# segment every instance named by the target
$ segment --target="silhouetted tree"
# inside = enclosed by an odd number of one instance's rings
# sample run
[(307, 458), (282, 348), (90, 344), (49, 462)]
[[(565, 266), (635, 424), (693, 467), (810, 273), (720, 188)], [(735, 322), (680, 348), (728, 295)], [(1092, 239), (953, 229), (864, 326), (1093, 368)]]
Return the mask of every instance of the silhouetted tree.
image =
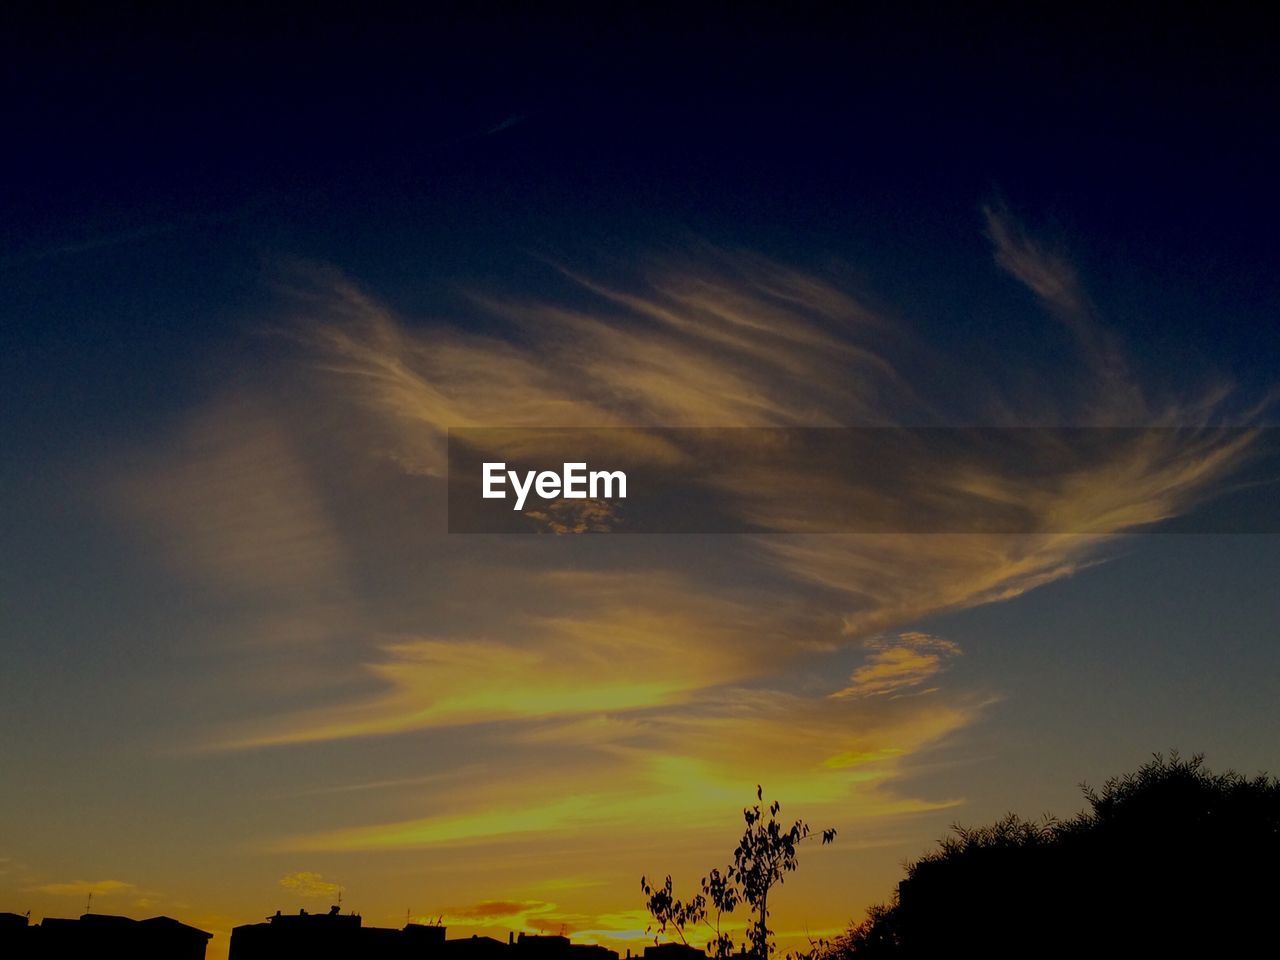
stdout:
[(876, 904), (869, 908), (865, 920), (853, 927), (833, 945), (833, 952), (839, 956), (860, 958), (858, 960), (876, 960), (880, 958), (891, 958), (900, 956), (901, 942), (896, 929), (897, 914), (894, 907), (883, 904)]
[(1199, 755), (1185, 761), (1175, 752), (1166, 759), (1159, 754), (1133, 774), (1108, 780), (1100, 790), (1082, 787), (1090, 808), (1069, 820), (1026, 821), (1012, 814), (986, 827), (956, 827), (935, 851), (910, 864), (892, 903), (871, 908), (866, 919), (835, 942), (831, 960), (939, 957), (967, 952), (992, 957), (1227, 956), (1274, 940), (1270, 919), (1280, 892), (1280, 780), (1208, 771)]
[(674, 897), (671, 876), (667, 876), (662, 886), (655, 886), (644, 876), (641, 881), (647, 909), (656, 922), (658, 932), (676, 935), (683, 943), (688, 944), (687, 933), (700, 925), (708, 926), (711, 934), (710, 946), (715, 957), (728, 957), (733, 951), (732, 937), (722, 929), (723, 917), (745, 902), (754, 917), (747, 932), (746, 952), (758, 960), (767, 960), (774, 947), (768, 924), (770, 892), (798, 867), (798, 846), (811, 837), (820, 837), (823, 846), (834, 841), (836, 830), (830, 827), (815, 834), (805, 821), (798, 819), (786, 827), (776, 819), (781, 807), (776, 800), (764, 806), (762, 787), (757, 786), (757, 803), (743, 811), (746, 828), (733, 854), (733, 862), (724, 870), (714, 869), (700, 881), (701, 892), (686, 902)]

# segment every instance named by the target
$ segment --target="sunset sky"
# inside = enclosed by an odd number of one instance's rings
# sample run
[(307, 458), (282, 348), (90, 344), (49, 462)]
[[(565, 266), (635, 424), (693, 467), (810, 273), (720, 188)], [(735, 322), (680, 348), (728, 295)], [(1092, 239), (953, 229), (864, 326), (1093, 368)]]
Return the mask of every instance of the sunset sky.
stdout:
[[(790, 20), (709, 14), (623, 25), (531, 17), (182, 23), (101, 13), (59, 23), (6, 14), (0, 301), (0, 910), (58, 917), (95, 912), (172, 916), (215, 933), (209, 956), (225, 956), (231, 926), (338, 901), (377, 926), (442, 915), (452, 934), (552, 931), (626, 950), (650, 943), (638, 878), (669, 873), (684, 892), (730, 856), (756, 785), (838, 841), (808, 850), (772, 906), (783, 945), (836, 933), (894, 890), (903, 860), (923, 853), (952, 823), (1080, 809), (1079, 783), (1129, 771), (1155, 751), (1205, 752), (1214, 768), (1280, 771), (1278, 537), (1160, 532), (1215, 507), (1245, 518), (1277, 489), (1247, 471), (1280, 389), (1276, 73), (1270, 33), (1245, 22), (980, 22), (922, 10), (914, 17)], [(1054, 489), (1010, 488), (980, 456), (956, 484), (1011, 503), (1045, 526), (1039, 534), (797, 534), (777, 501), (751, 514), (755, 535), (502, 536), (446, 532), (447, 430), (487, 427), (1181, 427), (1194, 442), (1136, 444)]]

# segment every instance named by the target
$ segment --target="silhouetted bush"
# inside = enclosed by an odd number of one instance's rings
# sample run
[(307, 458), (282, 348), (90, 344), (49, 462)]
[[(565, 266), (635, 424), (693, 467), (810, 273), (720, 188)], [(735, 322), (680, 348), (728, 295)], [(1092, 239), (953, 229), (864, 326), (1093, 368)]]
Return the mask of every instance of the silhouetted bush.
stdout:
[(1225, 957), (1259, 950), (1273, 956), (1279, 943), (1274, 919), (1280, 903), (1280, 780), (1263, 775), (1251, 778), (1230, 771), (1217, 775), (1205, 769), (1201, 755), (1185, 761), (1174, 752), (1167, 759), (1159, 755), (1132, 774), (1109, 780), (1098, 790), (1083, 787), (1090, 808), (1069, 820), (1026, 821), (1012, 814), (987, 827), (958, 827), (933, 851), (910, 865), (892, 903), (871, 908), (866, 919), (834, 943), (832, 960), (872, 958), (997, 957)]

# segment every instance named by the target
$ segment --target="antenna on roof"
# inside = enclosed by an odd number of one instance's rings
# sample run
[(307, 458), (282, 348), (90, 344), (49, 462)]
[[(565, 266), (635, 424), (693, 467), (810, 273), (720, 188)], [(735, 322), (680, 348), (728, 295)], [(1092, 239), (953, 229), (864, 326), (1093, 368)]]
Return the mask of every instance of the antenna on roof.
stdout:
[(91, 906), (93, 894), (93, 890), (90, 890), (88, 896), (85, 910), (86, 914), (91, 912)]

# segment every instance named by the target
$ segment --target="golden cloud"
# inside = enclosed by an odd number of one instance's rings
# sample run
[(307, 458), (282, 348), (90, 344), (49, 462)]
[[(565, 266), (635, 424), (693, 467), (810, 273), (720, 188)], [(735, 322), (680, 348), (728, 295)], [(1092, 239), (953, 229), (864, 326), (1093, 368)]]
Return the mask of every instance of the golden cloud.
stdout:
[(509, 920), (525, 921), (530, 915), (547, 913), (556, 910), (556, 904), (538, 900), (490, 900), (464, 906), (445, 907), (441, 912), (442, 916), (448, 920), (458, 920), (476, 924), (486, 924)]
[(301, 871), (286, 874), (279, 879), (279, 888), (306, 898), (319, 898), (332, 899), (340, 893), (340, 885), (335, 882), (325, 880), (321, 874), (308, 871)]
[(954, 643), (932, 635), (916, 631), (899, 633), (895, 638), (876, 637), (865, 642), (863, 646), (871, 652), (867, 662), (852, 673), (848, 686), (830, 695), (837, 698), (893, 695), (905, 690), (919, 687), (944, 669), (948, 660), (960, 654), (960, 648)]
[[(921, 371), (943, 362), (903, 324), (868, 307), (840, 284), (756, 257), (705, 250), (679, 263), (651, 264), (626, 283), (605, 284), (564, 271), (578, 289), (573, 305), (474, 297), (492, 335), (402, 317), (342, 277), (319, 273), (298, 299), (296, 333), (308, 371), (279, 370), (291, 390), (219, 400), (121, 489), (176, 564), (226, 596), (242, 596), (234, 629), (264, 699), (213, 737), (220, 748), (264, 748), (446, 730), (476, 755), (529, 748), (555, 760), (546, 771), (522, 771), (519, 798), (500, 788), (505, 772), (485, 761), (460, 770), (424, 817), (400, 810), (353, 816), (351, 825), (283, 838), (274, 846), (292, 850), (379, 850), (585, 833), (638, 840), (634, 825), (678, 809), (683, 830), (721, 822), (746, 785), (764, 781), (782, 797), (863, 820), (941, 809), (958, 800), (905, 797), (894, 789), (912, 760), (976, 723), (997, 693), (944, 688), (940, 677), (959, 650), (910, 626), (935, 613), (1010, 599), (1103, 560), (1115, 535), (1186, 512), (1241, 461), (1253, 436), (1212, 430), (1224, 394), (1219, 386), (1158, 404), (1133, 380), (1066, 258), (1033, 242), (1002, 210), (987, 214), (996, 260), (1077, 336), (1079, 391), (1001, 403), (996, 371), (955, 369), (953, 381), (980, 385), (983, 401), (949, 406), (929, 397)], [(1184, 432), (1144, 434), (1053, 485), (1011, 474), (972, 449), (939, 479), (947, 498), (1020, 511), (1032, 534), (781, 534), (720, 538), (710, 548), (691, 538), (473, 538), (443, 536), (446, 431), (458, 427), (716, 426), (720, 427), (895, 426), (953, 422), (956, 417), (1008, 425), (1174, 424)], [(793, 530), (798, 500), (847, 497), (840, 480), (781, 463), (745, 478), (722, 477), (717, 492), (763, 531)], [(326, 653), (333, 663), (255, 661), (257, 639), (285, 634)], [(627, 455), (678, 466), (690, 452), (640, 435)], [(916, 488), (887, 491), (906, 512), (921, 503)], [(272, 684), (299, 686), (307, 696), (271, 700)], [(609, 518), (546, 517), (566, 530)]]

